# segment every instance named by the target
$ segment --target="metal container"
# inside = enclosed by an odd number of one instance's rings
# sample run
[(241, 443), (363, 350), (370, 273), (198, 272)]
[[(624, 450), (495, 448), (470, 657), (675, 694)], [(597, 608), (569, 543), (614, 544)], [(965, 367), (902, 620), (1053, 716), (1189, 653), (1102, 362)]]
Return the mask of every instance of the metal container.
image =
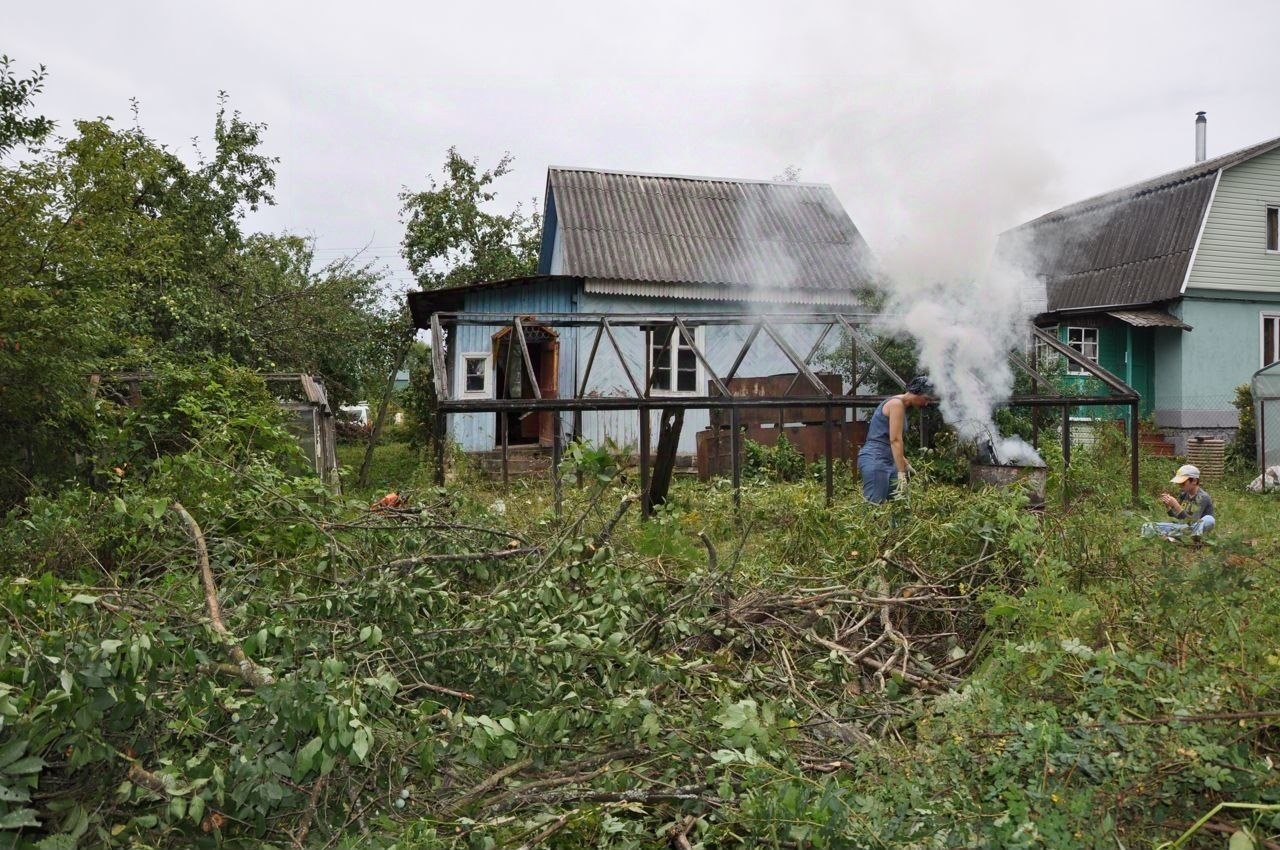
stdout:
[(1029, 506), (1038, 509), (1044, 507), (1047, 475), (1047, 469), (1042, 466), (1027, 466), (984, 464), (975, 462), (970, 465), (969, 481), (971, 488), (985, 485), (1009, 488), (1016, 486), (1024, 488), (1029, 498)]

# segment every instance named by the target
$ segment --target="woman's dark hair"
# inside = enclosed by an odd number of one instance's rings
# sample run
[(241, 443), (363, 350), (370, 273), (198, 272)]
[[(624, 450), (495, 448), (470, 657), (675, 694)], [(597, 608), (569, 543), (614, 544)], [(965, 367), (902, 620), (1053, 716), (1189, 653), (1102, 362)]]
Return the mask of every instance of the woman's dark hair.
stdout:
[(906, 388), (907, 392), (919, 395), (925, 395), (936, 398), (937, 394), (935, 387), (928, 377), (924, 376), (916, 376), (908, 384)]

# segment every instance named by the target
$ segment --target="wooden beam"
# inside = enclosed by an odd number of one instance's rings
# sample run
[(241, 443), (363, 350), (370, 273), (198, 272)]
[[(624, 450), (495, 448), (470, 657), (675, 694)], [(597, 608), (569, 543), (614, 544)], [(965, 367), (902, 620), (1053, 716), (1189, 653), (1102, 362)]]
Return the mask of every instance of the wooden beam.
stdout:
[(539, 386), (538, 379), (532, 364), (531, 356), (525, 336), (521, 319), (517, 316), (514, 320), (513, 324), (520, 346), (527, 377), (532, 386), (535, 399), (542, 399), (542, 394)]

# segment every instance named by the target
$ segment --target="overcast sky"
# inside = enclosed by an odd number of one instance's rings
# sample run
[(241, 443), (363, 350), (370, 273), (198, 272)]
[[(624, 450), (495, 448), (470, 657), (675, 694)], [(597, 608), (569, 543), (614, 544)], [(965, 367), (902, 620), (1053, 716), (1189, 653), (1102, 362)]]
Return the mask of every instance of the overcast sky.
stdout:
[(111, 115), (128, 122), (130, 97), (140, 100), (142, 123), (153, 137), (181, 149), (192, 136), (208, 137), (220, 89), (247, 118), (269, 124), (265, 147), (280, 158), (276, 207), (254, 217), (253, 227), (314, 235), (323, 258), (371, 246), (403, 283), (397, 193), (439, 170), (450, 145), (488, 165), (510, 150), (517, 170), (498, 187), (505, 204), (542, 196), (548, 164), (769, 180), (794, 165), (804, 181), (831, 183), (876, 253), (932, 271), (967, 268), (986, 254), (994, 233), (1056, 206), (1191, 163), (1194, 112), (1207, 110), (1209, 156), (1280, 135), (1280, 18), (1274, 0), (1250, 2), (978, 2), (600, 2), (259, 2), (203, 3), (118, 2), (30, 3), (6, 9), (0, 47), (24, 69), (44, 62), (50, 73), (40, 110), (65, 126), (72, 118)]

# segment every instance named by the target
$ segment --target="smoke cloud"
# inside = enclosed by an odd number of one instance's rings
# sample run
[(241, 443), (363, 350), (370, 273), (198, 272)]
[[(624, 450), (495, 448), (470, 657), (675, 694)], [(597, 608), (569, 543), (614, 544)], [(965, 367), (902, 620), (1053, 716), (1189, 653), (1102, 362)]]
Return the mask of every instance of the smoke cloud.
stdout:
[(941, 413), (966, 441), (992, 436), (998, 458), (1008, 462), (1039, 461), (1030, 447), (1016, 440), (1000, 439), (993, 422), (993, 410), (1011, 395), (1015, 379), (1006, 353), (1025, 344), (1029, 317), (1043, 308), (1043, 288), (1036, 277), (1034, 258), (1018, 246), (1004, 245), (1000, 257), (992, 257), (999, 234), (1061, 203), (1059, 166), (1042, 143), (1043, 136), (1027, 117), (1025, 96), (1015, 76), (993, 77), (961, 84), (949, 77), (948, 64), (928, 61), (927, 43), (905, 53), (914, 64), (907, 68), (886, 67), (878, 84), (855, 91), (839, 89), (838, 77), (825, 86), (831, 109), (819, 122), (807, 171), (837, 185), (855, 223), (867, 237), (878, 263), (887, 319), (882, 331), (913, 342), (920, 361), (942, 393)]
[[(885, 331), (914, 342), (920, 363), (942, 395), (939, 404), (944, 421), (953, 426), (962, 440), (971, 442), (990, 438), (997, 462), (1027, 465), (1044, 465), (1037, 452), (1017, 436), (1002, 437), (992, 420), (995, 407), (1009, 398), (1015, 385), (1008, 353), (1024, 346), (1037, 283), (1024, 252), (1006, 250), (993, 257), (984, 273), (933, 271), (926, 273), (889, 270), (881, 283), (888, 297), (883, 324)], [(995, 242), (995, 234), (989, 235), (988, 244)]]

